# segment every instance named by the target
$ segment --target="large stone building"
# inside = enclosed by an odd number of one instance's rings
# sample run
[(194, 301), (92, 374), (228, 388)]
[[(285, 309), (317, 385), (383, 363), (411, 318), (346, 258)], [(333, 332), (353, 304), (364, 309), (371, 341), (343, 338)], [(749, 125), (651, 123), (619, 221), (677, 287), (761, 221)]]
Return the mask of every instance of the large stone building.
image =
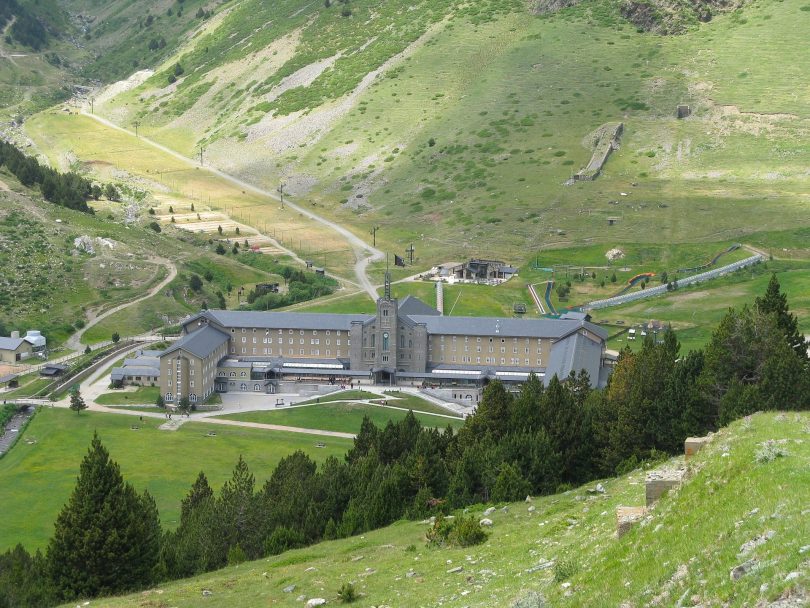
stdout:
[(447, 317), (415, 298), (393, 299), (386, 288), (386, 295), (378, 300), (376, 315), (207, 310), (189, 318), (182, 323), (184, 335), (160, 356), (160, 389), (167, 403), (175, 403), (185, 396), (192, 403), (202, 403), (214, 392), (286, 393), (287, 383), (365, 383), (435, 387), (481, 387), (493, 379), (515, 384), (526, 380), (531, 372), (548, 382), (554, 374), (563, 379), (572, 372), (587, 371), (593, 386), (604, 386), (612, 364), (605, 354), (606, 332), (580, 315), (557, 319), (530, 319), (459, 317)]

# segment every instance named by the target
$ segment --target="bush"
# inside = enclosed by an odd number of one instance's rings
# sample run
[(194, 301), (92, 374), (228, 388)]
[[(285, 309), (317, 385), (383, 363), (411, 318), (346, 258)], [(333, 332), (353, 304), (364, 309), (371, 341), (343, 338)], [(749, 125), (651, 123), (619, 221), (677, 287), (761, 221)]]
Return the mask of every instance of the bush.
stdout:
[(574, 561), (570, 559), (559, 559), (555, 562), (553, 570), (555, 582), (562, 582), (573, 576), (577, 572), (577, 567)]
[(244, 562), (248, 559), (244, 551), (238, 543), (229, 549), (227, 557), (227, 561), (228, 565), (236, 565)]
[(459, 518), (450, 520), (441, 516), (436, 518), (435, 522), (430, 530), (426, 533), (427, 547), (442, 547), (446, 546), (467, 547), (483, 543), (489, 537), (473, 516)]
[(358, 595), (352, 583), (344, 583), (338, 591), (337, 594), (340, 600), (344, 603), (352, 603), (358, 599)]

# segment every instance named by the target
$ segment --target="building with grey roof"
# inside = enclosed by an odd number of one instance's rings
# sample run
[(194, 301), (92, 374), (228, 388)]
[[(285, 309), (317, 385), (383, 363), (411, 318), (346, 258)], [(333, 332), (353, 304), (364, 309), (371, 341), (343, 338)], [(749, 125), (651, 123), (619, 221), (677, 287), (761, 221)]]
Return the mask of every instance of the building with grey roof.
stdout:
[(509, 384), (519, 384), (535, 373), (547, 383), (555, 374), (561, 378), (586, 370), (594, 387), (605, 384), (612, 361), (605, 353), (606, 331), (581, 314), (559, 319), (534, 319), (442, 316), (436, 309), (411, 296), (398, 300), (391, 297), (389, 283), (382, 298), (378, 299), (376, 314), (324, 314), (312, 313), (206, 310), (183, 321), (183, 337), (160, 355), (160, 386), (168, 404), (187, 396), (192, 403), (205, 399), (213, 392), (276, 392), (282, 382), (399, 384), (436, 387), (481, 387), (495, 378)]

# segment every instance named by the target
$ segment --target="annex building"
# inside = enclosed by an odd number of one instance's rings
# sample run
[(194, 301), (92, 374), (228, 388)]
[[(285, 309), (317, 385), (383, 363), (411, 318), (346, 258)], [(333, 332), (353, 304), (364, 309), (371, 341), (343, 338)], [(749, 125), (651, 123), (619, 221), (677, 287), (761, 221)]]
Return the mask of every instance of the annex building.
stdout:
[(525, 381), (532, 372), (548, 382), (554, 374), (563, 379), (572, 372), (587, 371), (593, 386), (604, 386), (612, 366), (605, 352), (606, 331), (588, 321), (582, 313), (558, 319), (535, 319), (448, 317), (412, 296), (397, 301), (386, 288), (386, 295), (377, 301), (376, 315), (206, 310), (183, 321), (181, 338), (158, 355), (161, 393), (167, 403), (176, 403), (185, 396), (192, 403), (202, 403), (214, 392), (278, 393), (289, 382), (404, 385), (427, 387), (482, 387), (495, 378), (511, 384)]

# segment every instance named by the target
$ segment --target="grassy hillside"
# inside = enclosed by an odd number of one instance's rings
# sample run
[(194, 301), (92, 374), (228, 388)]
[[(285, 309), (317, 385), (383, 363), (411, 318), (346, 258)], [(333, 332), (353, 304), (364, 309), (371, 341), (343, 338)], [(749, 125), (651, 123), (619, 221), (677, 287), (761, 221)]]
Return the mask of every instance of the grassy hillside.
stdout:
[[(168, 276), (170, 269), (165, 260), (172, 260), (179, 273), (168, 287), (154, 297), (111, 316), (89, 330), (83, 339), (90, 343), (106, 340), (116, 331), (123, 337), (174, 323), (199, 309), (205, 303), (212, 307), (218, 304), (220, 292), (230, 308), (237, 305), (239, 287), (251, 288), (258, 282), (280, 279), (276, 276), (240, 263), (231, 256), (217, 256), (207, 241), (170, 228), (159, 234), (145, 226), (150, 217), (145, 211), (148, 201), (138, 200), (137, 191), (129, 190), (123, 203), (104, 201), (93, 204), (97, 212), (94, 216), (45, 203), (39, 195), (21, 186), (10, 174), (0, 169), (0, 264), (5, 270), (0, 281), (0, 320), (10, 329), (41, 329), (48, 338), (50, 347), (55, 347), (89, 319), (110, 308), (139, 297)], [(80, 251), (75, 244), (75, 238), (88, 236), (95, 253)], [(200, 291), (190, 289), (191, 276), (204, 277)], [(132, 205), (137, 210), (134, 221), (127, 221)]]
[[(78, 416), (70, 410), (45, 408), (38, 412), (15, 447), (0, 460), (0, 497), (6, 509), (0, 525), (0, 549), (4, 550), (20, 542), (30, 549), (43, 548), (53, 531), (53, 524), (60, 509), (72, 491), (79, 468), (93, 435), (97, 432), (126, 477), (140, 491), (145, 488), (155, 497), (164, 526), (174, 527), (179, 516), (180, 502), (201, 470), (205, 472), (212, 486), (217, 488), (228, 479), (240, 453), (249, 464), (259, 483), (263, 483), (279, 459), (300, 448), (320, 462), (331, 455), (342, 457), (352, 444), (350, 440), (199, 423), (187, 423), (175, 431), (158, 430), (163, 419), (147, 418), (142, 421), (130, 416), (84, 412)], [(318, 442), (325, 443), (325, 448), (315, 449)], [(217, 436), (206, 435), (212, 429)], [(39, 500), (31, 501), (31, 496), (39, 496)], [(140, 429), (131, 430), (133, 423)]]
[[(337, 605), (337, 591), (343, 583), (352, 582), (361, 594), (357, 606), (511, 606), (515, 599), (530, 590), (541, 592), (551, 606), (646, 606), (650, 605), (765, 606), (782, 597), (805, 598), (810, 578), (806, 543), (810, 535), (806, 508), (810, 498), (808, 415), (792, 414), (757, 414), (718, 433), (711, 444), (687, 465), (691, 477), (680, 489), (662, 498), (641, 524), (620, 539), (615, 539), (615, 507), (641, 505), (644, 499), (643, 470), (604, 483), (606, 494), (592, 493), (589, 487), (513, 505), (494, 513), (490, 538), (483, 545), (461, 549), (430, 549), (425, 546), (426, 523), (404, 522), (358, 537), (326, 543), (174, 583), (128, 597), (94, 601), (98, 606), (119, 607), (158, 605), (184, 607), (198, 606), (203, 588), (213, 592), (204, 601), (214, 606), (301, 606), (299, 598), (322, 597)], [(749, 560), (757, 566), (737, 581), (730, 579), (729, 570)], [(772, 539), (758, 544), (749, 542), (767, 533)], [(484, 506), (470, 510), (479, 518)], [(666, 465), (682, 465), (679, 457)], [(765, 454), (784, 453), (771, 460)], [(293, 584), (293, 592), (282, 591)]]
[[(232, 6), (218, 26), (183, 48), (142, 85), (113, 97), (98, 109), (121, 124), (138, 119), (150, 136), (189, 155), (202, 142), (212, 162), (231, 172), (271, 187), (284, 180), (290, 190), (362, 233), (380, 224), (379, 239), (398, 252), (414, 240), (420, 264), (436, 261), (436, 256), (484, 253), (514, 257), (531, 248), (584, 241), (710, 241), (807, 223), (806, 175), (800, 161), (810, 113), (806, 100), (792, 94), (792, 83), (806, 78), (804, 63), (779, 61), (786, 51), (800, 46), (810, 18), (799, 0), (752, 4), (703, 24), (692, 22), (683, 35), (668, 37), (636, 31), (611, 3), (591, 0), (551, 15), (531, 16), (522, 4), (497, 0), (469, 8), (435, 0), (406, 7), (398, 3), (353, 2), (349, 18), (319, 4), (290, 1), (259, 6), (246, 1)], [(588, 136), (603, 124), (617, 121), (626, 125), (621, 145), (598, 180), (564, 187), (563, 182), (587, 163), (591, 150)], [(674, 107), (682, 102), (691, 105), (692, 117), (677, 121)], [(170, 86), (166, 70), (179, 61), (185, 72)], [(747, 45), (751, 39), (775, 40), (773, 45)], [(622, 218), (608, 229), (608, 215)]]

